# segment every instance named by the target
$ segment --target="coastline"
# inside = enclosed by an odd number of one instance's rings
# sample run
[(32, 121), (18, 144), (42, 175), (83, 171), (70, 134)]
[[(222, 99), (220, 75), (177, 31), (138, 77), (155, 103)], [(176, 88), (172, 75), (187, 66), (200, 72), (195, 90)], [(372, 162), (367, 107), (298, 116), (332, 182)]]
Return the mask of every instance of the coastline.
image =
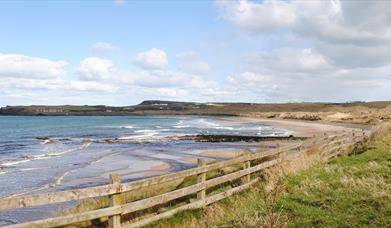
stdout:
[[(269, 119), (249, 117), (237, 117), (237, 122), (248, 121), (255, 121), (263, 124), (290, 131), (296, 137), (308, 137), (308, 138), (320, 136), (327, 134), (335, 134), (342, 131), (368, 132), (368, 129), (364, 129), (365, 125), (359, 124), (348, 124), (351, 126), (347, 126), (344, 124), (323, 122), (319, 121), (289, 120), (273, 119)], [(179, 158), (179, 160), (188, 163), (195, 165), (197, 164), (197, 156), (206, 157), (206, 161), (213, 161), (230, 159), (250, 152), (237, 149), (206, 149), (202, 150), (196, 150), (191, 152), (196, 156), (192, 157), (185, 157)], [(169, 173), (170, 167), (169, 165), (160, 165), (152, 167), (145, 174), (145, 178), (152, 176), (161, 175)], [(263, 145), (268, 144), (271, 148), (284, 145), (290, 142), (288, 141), (278, 140), (276, 141), (268, 141), (262, 142)], [(256, 150), (257, 151), (263, 150), (260, 142)]]
[[(130, 149), (122, 148), (123, 152), (115, 152), (107, 154), (102, 154), (103, 157), (97, 157), (95, 161), (86, 166), (77, 168), (77, 175), (71, 171), (67, 170), (65, 174), (61, 175), (54, 186), (48, 185), (43, 191), (67, 190), (77, 188), (90, 187), (104, 184), (108, 182), (110, 173), (116, 172), (121, 175), (121, 181), (127, 182), (165, 174), (197, 166), (197, 158), (204, 158), (211, 162), (230, 159), (241, 155), (245, 153), (251, 153), (278, 147), (288, 143), (297, 143), (293, 140), (289, 140), (289, 137), (285, 137), (285, 140), (275, 140), (255, 142), (232, 142), (224, 144), (224, 147), (218, 146), (223, 144), (215, 143), (210, 143), (211, 149), (206, 146), (204, 149), (188, 147), (182, 151), (171, 149), (165, 152), (148, 153), (148, 148), (144, 148), (143, 144), (138, 144), (139, 148)], [(359, 129), (342, 126), (336, 126), (332, 124), (322, 123), (315, 121), (277, 120), (243, 117), (221, 117), (223, 123), (239, 124), (246, 123), (256, 123), (290, 131), (297, 137), (310, 137), (342, 131), (360, 131)], [(23, 194), (42, 193), (39, 189), (32, 189), (32, 191), (27, 191)], [(253, 150), (241, 149), (240, 145), (250, 145)], [(104, 164), (115, 164), (104, 170), (102, 170)], [(93, 148), (89, 151), (90, 155), (96, 154)], [(166, 144), (160, 144), (159, 147), (163, 148)], [(18, 215), (11, 217), (19, 220)], [(208, 145), (206, 141), (201, 145)], [(68, 208), (76, 205), (72, 204), (68, 206)], [(31, 213), (36, 214), (33, 208)], [(3, 219), (1, 214), (0, 221)], [(22, 217), (20, 220), (27, 219)], [(9, 215), (5, 214), (6, 218)]]

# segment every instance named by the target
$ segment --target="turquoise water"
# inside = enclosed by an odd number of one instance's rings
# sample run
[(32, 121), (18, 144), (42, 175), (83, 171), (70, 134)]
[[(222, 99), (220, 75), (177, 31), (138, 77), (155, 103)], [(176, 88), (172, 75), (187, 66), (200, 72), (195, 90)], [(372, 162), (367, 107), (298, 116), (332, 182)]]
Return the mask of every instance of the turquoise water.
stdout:
[[(223, 149), (227, 150), (238, 149), (254, 150), (257, 143), (205, 143), (190, 141), (180, 141), (172, 140), (172, 136), (198, 134), (226, 134), (249, 135), (275, 135), (288, 134), (284, 130), (272, 128), (253, 121), (244, 121), (236, 118), (183, 116), (85, 116), (81, 117), (73, 116), (0, 116), (0, 197), (15, 194), (28, 194), (103, 184), (107, 183), (109, 174), (114, 172), (119, 173), (124, 181), (142, 178), (152, 174), (148, 173), (152, 168), (165, 165), (169, 172), (194, 167), (192, 163), (185, 162), (182, 158), (208, 157), (199, 153), (201, 149)], [(109, 143), (103, 143), (104, 139), (127, 139), (123, 142)]]

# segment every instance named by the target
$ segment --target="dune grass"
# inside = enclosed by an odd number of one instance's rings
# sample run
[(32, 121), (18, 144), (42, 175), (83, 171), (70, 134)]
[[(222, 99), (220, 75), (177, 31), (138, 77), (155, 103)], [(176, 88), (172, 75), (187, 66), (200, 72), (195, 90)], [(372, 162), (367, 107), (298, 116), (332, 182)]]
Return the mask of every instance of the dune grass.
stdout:
[(385, 124), (375, 130), (370, 139), (362, 148), (357, 149), (349, 156), (344, 156), (327, 163), (320, 163), (308, 169), (291, 174), (284, 175), (278, 172), (270, 172), (263, 175), (265, 181), (258, 184), (252, 189), (202, 209), (187, 211), (165, 220), (160, 221), (146, 227), (279, 227), (283, 226), (294, 227), (354, 227), (358, 226), (391, 227), (391, 124)]

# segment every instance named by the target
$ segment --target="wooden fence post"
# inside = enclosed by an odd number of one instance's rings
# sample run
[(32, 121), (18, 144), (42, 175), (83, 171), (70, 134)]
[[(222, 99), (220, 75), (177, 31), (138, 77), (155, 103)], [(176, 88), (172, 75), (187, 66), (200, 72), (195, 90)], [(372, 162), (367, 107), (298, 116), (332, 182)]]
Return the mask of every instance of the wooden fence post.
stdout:
[[(114, 215), (109, 217), (109, 228), (117, 228), (121, 227), (121, 215)], [(120, 193), (119, 193), (116, 193), (109, 196), (110, 206), (110, 207), (120, 205), (121, 203), (121, 197)], [(120, 184), (120, 176), (117, 174), (110, 174), (110, 183), (115, 185), (114, 187), (116, 188), (118, 192), (119, 192)]]
[[(204, 172), (199, 174), (198, 173), (197, 179), (197, 183), (204, 183), (206, 180), (206, 172)], [(197, 193), (197, 198), (198, 200), (202, 200), (205, 199), (206, 195), (206, 190), (205, 188), (203, 189)], [(198, 167), (201, 167), (206, 165), (206, 160), (204, 159), (199, 158), (198, 157), (197, 162)]]
[[(250, 174), (246, 175), (242, 178), (242, 182), (244, 183), (247, 183), (251, 181), (251, 179)], [(245, 170), (251, 167), (251, 162), (249, 161), (247, 161), (243, 163), (243, 169)]]

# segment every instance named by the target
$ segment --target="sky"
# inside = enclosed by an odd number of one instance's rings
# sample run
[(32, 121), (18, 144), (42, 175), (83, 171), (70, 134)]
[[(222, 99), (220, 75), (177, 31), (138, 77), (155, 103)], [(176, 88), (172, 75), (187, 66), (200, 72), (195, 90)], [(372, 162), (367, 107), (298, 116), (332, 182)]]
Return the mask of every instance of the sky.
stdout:
[(211, 1), (138, 1), (116, 0), (86, 1), (13, 1), (2, 0), (0, 4), (0, 106), (41, 104), (56, 105), (64, 104), (85, 105), (133, 105), (150, 99), (204, 102), (337, 102), (391, 100), (391, 1), (359, 1), (325, 0), (319, 1), (275, 0), (251, 1), (247, 0)]

